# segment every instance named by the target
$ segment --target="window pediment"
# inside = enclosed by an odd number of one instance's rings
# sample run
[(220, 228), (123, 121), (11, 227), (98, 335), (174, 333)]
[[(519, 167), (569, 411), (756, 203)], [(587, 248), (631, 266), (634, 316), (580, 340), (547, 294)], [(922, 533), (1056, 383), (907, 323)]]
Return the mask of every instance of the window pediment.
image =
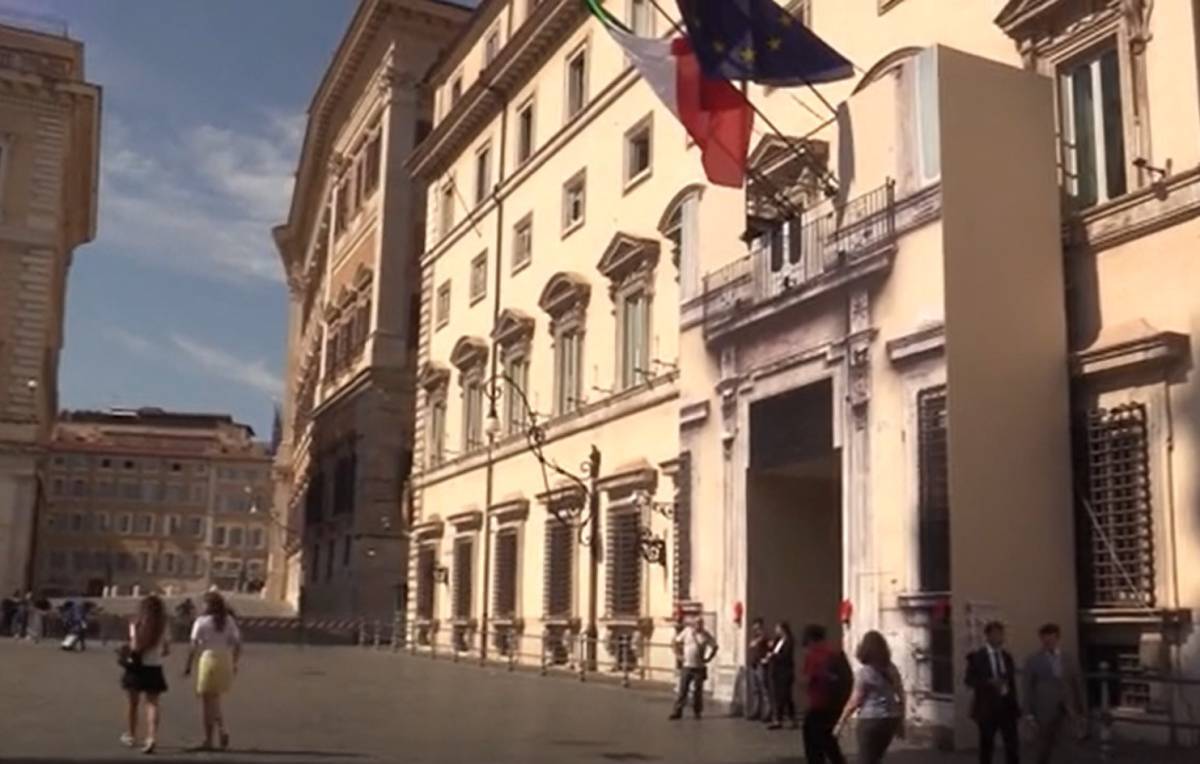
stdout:
[(465, 371), (474, 367), (483, 365), (486, 361), (488, 352), (487, 342), (482, 338), (470, 336), (464, 336), (457, 341), (451, 353), (450, 361), (452, 365), (461, 371)]
[[(758, 143), (748, 158), (748, 166), (755, 170), (747, 182), (747, 202), (750, 215), (773, 218), (781, 217), (791, 210), (780, 210), (780, 205), (803, 209), (816, 201), (827, 179), (829, 144), (823, 141), (791, 137), (785, 139), (775, 135), (765, 135)], [(780, 195), (785, 196), (786, 204), (777, 199)], [(809, 159), (802, 159), (801, 154)]]
[(1015, 40), (1038, 40), (1070, 36), (1074, 27), (1125, 17), (1133, 39), (1141, 38), (1146, 30), (1153, 3), (1146, 0), (1050, 0), (1011, 0), (995, 18), (995, 23)]
[(421, 371), (418, 377), (418, 384), (427, 391), (436, 389), (448, 385), (449, 378), (451, 373), (449, 368), (442, 364), (434, 362), (428, 362)]
[(638, 237), (619, 231), (611, 241), (596, 267), (605, 276), (615, 283), (622, 283), (632, 275), (652, 271), (658, 260), (661, 246), (657, 240)]
[(543, 290), (538, 301), (539, 307), (552, 317), (558, 317), (573, 309), (580, 309), (586, 306), (590, 298), (590, 286), (585, 278), (579, 274), (568, 272), (559, 272), (550, 278)]
[(706, 188), (705, 184), (690, 184), (679, 191), (667, 206), (660, 218), (657, 229), (663, 236), (669, 237), (679, 227), (682, 208), (687, 200), (693, 197), (699, 202)]
[(500, 313), (491, 337), (502, 346), (512, 346), (529, 341), (534, 331), (535, 325), (535, 319), (522, 311), (514, 309), (505, 309)]

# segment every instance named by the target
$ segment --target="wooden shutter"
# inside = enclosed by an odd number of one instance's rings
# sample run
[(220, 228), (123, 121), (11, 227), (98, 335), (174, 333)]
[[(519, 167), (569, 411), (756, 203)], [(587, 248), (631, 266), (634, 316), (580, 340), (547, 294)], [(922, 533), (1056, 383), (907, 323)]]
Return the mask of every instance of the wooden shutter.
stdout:
[(550, 617), (566, 618), (572, 615), (572, 595), (574, 564), (575, 535), (574, 528), (550, 516), (546, 522), (544, 600), (545, 616)]
[(640, 616), (641, 604), (641, 561), (638, 546), (640, 522), (637, 512), (628, 510), (618, 510), (609, 514), (607, 545), (608, 549), (607, 582), (608, 596), (607, 601), (609, 616)]
[(434, 587), (435, 549), (431, 546), (421, 546), (418, 552), (417, 571), (417, 617), (423, 619), (431, 619), (434, 615)]
[(466, 537), (456, 539), (454, 546), (454, 617), (461, 619), (471, 618), (472, 613), (473, 585), (473, 539)]
[(518, 574), (518, 534), (516, 528), (506, 528), (497, 533), (495, 541), (495, 591), (494, 612), (497, 618), (512, 618), (516, 615)]

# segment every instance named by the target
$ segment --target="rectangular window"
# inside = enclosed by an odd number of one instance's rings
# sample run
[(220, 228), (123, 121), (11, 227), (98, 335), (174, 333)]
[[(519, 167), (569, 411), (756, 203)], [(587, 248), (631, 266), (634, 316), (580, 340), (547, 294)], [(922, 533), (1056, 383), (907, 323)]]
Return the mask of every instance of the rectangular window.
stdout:
[(473, 568), (474, 540), (469, 537), (460, 537), (454, 541), (454, 558), (453, 617), (457, 619), (466, 619), (471, 617), (472, 613), (473, 589)]
[(947, 390), (945, 385), (921, 391), (917, 399), (919, 493), (918, 520), (919, 584), (922, 592), (949, 592), (951, 587), (948, 470)]
[(417, 617), (421, 619), (431, 619), (434, 615), (434, 608), (436, 553), (434, 547), (426, 545), (419, 548), (417, 562), (417, 601), (416, 605)]
[(1086, 608), (1151, 608), (1155, 606), (1156, 583), (1153, 517), (1149, 456), (1147, 411), (1144, 404), (1132, 403), (1108, 409), (1097, 409), (1089, 412), (1083, 425), (1082, 469), (1085, 489), (1081, 496), (1081, 512), (1077, 525), (1081, 569), (1079, 578)]
[(377, 133), (368, 140), (365, 151), (365, 163), (363, 183), (364, 195), (368, 197), (373, 194), (379, 185), (381, 174), (381, 161), (382, 139), (381, 133)]
[(505, 375), (504, 422), (507, 433), (512, 434), (523, 432), (527, 424), (527, 405), (525, 401), (529, 388), (529, 360), (525, 354), (509, 353), (505, 359)]
[(176, 554), (168, 552), (164, 554), (162, 559), (163, 565), (163, 569), (166, 574), (173, 575), (176, 573)]
[(441, 190), (440, 199), (440, 232), (443, 237), (447, 236), (454, 227), (455, 219), (455, 198), (454, 181), (452, 177), (446, 183)]
[(446, 399), (444, 393), (433, 398), (430, 403), (430, 417), (428, 434), (429, 442), (429, 467), (436, 467), (443, 462), (445, 455), (446, 425)]
[(475, 205), (483, 204), (492, 192), (490, 143), (480, 148), (476, 154), (475, 177), (476, 184), (475, 191)]
[(213, 539), (213, 545), (217, 547), (222, 547), (226, 546), (227, 540), (227, 530), (225, 526), (216, 526), (214, 530)]
[(139, 483), (131, 481), (122, 481), (120, 485), (121, 491), (121, 499), (129, 501), (136, 501), (140, 499), (141, 495), (141, 487)]
[(500, 51), (501, 39), (501, 34), (499, 28), (494, 28), (488, 34), (485, 40), (484, 51), (484, 67), (489, 66), (496, 58)]
[(567, 59), (566, 70), (566, 119), (570, 120), (583, 110), (587, 103), (588, 95), (588, 80), (587, 49), (585, 45)]
[(517, 606), (518, 571), (518, 533), (516, 528), (504, 528), (497, 532), (495, 539), (495, 591), (494, 610), (496, 618), (512, 618), (516, 616)]
[(586, 210), (586, 175), (582, 171), (568, 181), (563, 187), (563, 201), (562, 226), (565, 233), (573, 230), (584, 222)]
[(654, 12), (649, 0), (629, 0), (629, 26), (635, 36), (646, 38), (654, 36)]
[(650, 299), (645, 292), (638, 291), (625, 296), (621, 300), (620, 328), (621, 346), (621, 368), (620, 389), (629, 389), (648, 379), (650, 369), (649, 344)]
[(575, 532), (572, 527), (550, 516), (546, 521), (544, 600), (545, 616), (559, 618), (570, 617), (572, 613), (572, 598), (574, 566)]
[(230, 548), (238, 549), (242, 548), (243, 544), (244, 531), (242, 527), (230, 527), (228, 534), (229, 544)]
[(514, 226), (513, 249), (511, 271), (515, 273), (527, 266), (532, 261), (532, 212)]
[(346, 229), (351, 213), (350, 205), (351, 201), (351, 191), (349, 185), (349, 180), (348, 178), (339, 183), (336, 189), (335, 204), (335, 235), (340, 236)]
[(436, 298), (435, 310), (436, 314), (436, 323), (439, 329), (446, 325), (450, 321), (451, 305), (451, 282), (447, 280), (438, 287)]
[(464, 381), (463, 398), (464, 405), (463, 426), (463, 451), (468, 452), (483, 446), (484, 387), (482, 378), (476, 375)]
[(265, 546), (265, 534), (263, 528), (252, 528), (249, 532), (249, 544), (251, 549), (263, 549)]
[(132, 530), (132, 516), (128, 514), (123, 514), (118, 516), (117, 521), (117, 531), (119, 534), (126, 535), (130, 534)]
[(1117, 49), (1111, 47), (1060, 70), (1059, 82), (1064, 153), (1064, 173), (1068, 192), (1080, 206), (1089, 206), (1121, 196), (1126, 192), (1126, 179), (1123, 111), (1121, 97), (1120, 67)]
[(640, 521), (637, 511), (620, 510), (609, 513), (607, 571), (608, 615), (616, 617), (638, 616), (641, 611), (641, 559), (639, 549)]
[(88, 491), (87, 483), (82, 479), (76, 479), (72, 481), (71, 490), (72, 497), (83, 497), (87, 495)]
[(652, 121), (649, 117), (628, 131), (625, 135), (624, 155), (625, 163), (624, 182), (627, 187), (649, 175), (651, 170), (652, 154)]
[(192, 517), (188, 519), (188, 535), (194, 538), (203, 538), (205, 527), (205, 519), (201, 517)]
[(142, 535), (153, 535), (155, 528), (155, 516), (142, 514), (135, 517), (135, 533)]
[(531, 157), (535, 147), (535, 101), (531, 99), (519, 108), (517, 120), (517, 137), (516, 156), (517, 164), (521, 165)]
[(454, 77), (451, 83), (449, 92), (450, 102), (450, 107), (453, 108), (461, 99), (463, 91), (463, 75), (459, 74)]
[(95, 516), (95, 527), (97, 532), (106, 533), (110, 531), (111, 527), (110, 516), (106, 513), (97, 513)]
[(167, 524), (166, 534), (172, 536), (179, 535), (181, 532), (183, 524), (183, 519), (178, 515), (171, 515), (166, 518)]
[(560, 334), (555, 345), (555, 414), (564, 414), (575, 410), (581, 402), (582, 391), (581, 387), (582, 371), (582, 333), (576, 329), (567, 329)]
[(191, 574), (194, 576), (199, 576), (204, 574), (204, 559), (202, 555), (196, 554), (191, 555)]
[(488, 260), (487, 252), (485, 251), (474, 258), (471, 263), (469, 290), (470, 294), (470, 301), (472, 305), (483, 299), (487, 293), (487, 282)]
[(140, 571), (147, 573), (153, 572), (153, 557), (147, 552), (141, 552), (138, 554), (139, 566), (138, 565)]

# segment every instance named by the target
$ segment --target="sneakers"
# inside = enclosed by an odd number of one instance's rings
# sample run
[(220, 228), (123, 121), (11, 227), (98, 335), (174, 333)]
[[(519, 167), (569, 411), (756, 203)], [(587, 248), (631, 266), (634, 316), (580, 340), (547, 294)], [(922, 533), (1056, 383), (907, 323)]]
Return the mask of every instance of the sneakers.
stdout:
[(137, 743), (135, 737), (127, 733), (123, 733), (120, 737), (120, 743), (125, 746), (131, 748), (136, 747)]
[(142, 753), (147, 755), (155, 753), (156, 748), (156, 741), (152, 739), (147, 739), (142, 749)]

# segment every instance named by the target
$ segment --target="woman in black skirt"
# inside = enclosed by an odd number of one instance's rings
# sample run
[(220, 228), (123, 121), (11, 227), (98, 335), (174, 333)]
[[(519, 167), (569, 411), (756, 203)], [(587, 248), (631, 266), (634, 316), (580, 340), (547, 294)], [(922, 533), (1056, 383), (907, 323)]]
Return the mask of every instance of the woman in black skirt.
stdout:
[(139, 701), (144, 697), (146, 709), (147, 735), (143, 748), (144, 753), (154, 753), (159, 719), (159, 696), (168, 690), (162, 667), (162, 659), (169, 654), (169, 638), (164, 604), (158, 596), (150, 595), (141, 600), (138, 617), (129, 624), (129, 649), (121, 684), (128, 697), (127, 732), (121, 736), (121, 743), (132, 748), (137, 744), (137, 722)]

